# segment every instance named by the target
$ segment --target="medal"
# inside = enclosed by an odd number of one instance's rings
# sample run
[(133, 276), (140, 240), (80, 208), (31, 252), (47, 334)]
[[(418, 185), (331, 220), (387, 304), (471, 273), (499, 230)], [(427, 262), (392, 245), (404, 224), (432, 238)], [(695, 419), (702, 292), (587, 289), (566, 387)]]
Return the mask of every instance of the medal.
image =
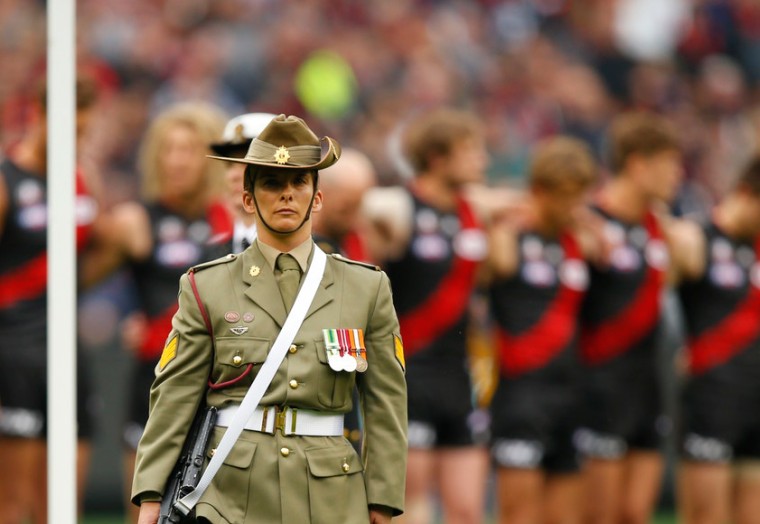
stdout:
[(338, 340), (340, 348), (340, 356), (342, 369), (348, 372), (354, 372), (357, 368), (356, 359), (351, 354), (351, 350), (349, 330), (347, 329), (338, 329)]
[(351, 335), (352, 347), (354, 348), (355, 352), (354, 356), (356, 360), (357, 364), (356, 370), (361, 373), (366, 372), (368, 365), (366, 358), (366, 350), (364, 344), (363, 329), (351, 329)]
[(325, 348), (329, 367), (334, 371), (342, 371), (343, 368), (339, 353), (340, 348), (338, 342), (337, 330), (333, 329), (323, 329), (323, 336), (325, 344)]
[(368, 367), (368, 363), (366, 359), (366, 352), (363, 329), (343, 329), (323, 329), (323, 335), (328, 363), (331, 369), (335, 371), (358, 372), (362, 373), (366, 371)]

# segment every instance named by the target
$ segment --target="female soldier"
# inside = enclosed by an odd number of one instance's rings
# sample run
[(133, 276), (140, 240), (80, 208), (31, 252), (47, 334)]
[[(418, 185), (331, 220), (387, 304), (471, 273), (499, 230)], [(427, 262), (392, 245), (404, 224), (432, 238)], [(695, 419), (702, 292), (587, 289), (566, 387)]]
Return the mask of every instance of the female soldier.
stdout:
[[(263, 398), (194, 511), (197, 517), (213, 522), (257, 523), (296, 522), (386, 523), (402, 512), (406, 461), (406, 395), (403, 349), (387, 276), (376, 268), (335, 256), (327, 257), (323, 278), (307, 314)], [(239, 255), (232, 255), (194, 268), (180, 280), (180, 304), (151, 388), (151, 413), (139, 447), (132, 495), (134, 503), (141, 504), (139, 524), (156, 524), (164, 486), (178, 456), (188, 428), (201, 401), (221, 409), (207, 455), (212, 456), (236, 410), (259, 371), (286, 318), (302, 276), (319, 255), (311, 238), (311, 215), (322, 207), (322, 196), (317, 187), (317, 171), (334, 163), (340, 157), (338, 144), (326, 137), (327, 151), (322, 155), (320, 141), (300, 118), (279, 115), (253, 140), (245, 159), (214, 157), (246, 164), (244, 201), (247, 211), (256, 213), (258, 236), (252, 246)], [(343, 435), (343, 413), (350, 412), (353, 386), (357, 384), (365, 423), (363, 461)], [(335, 358), (354, 359), (354, 366), (336, 366)], [(274, 422), (274, 418), (290, 421), (283, 426)], [(197, 296), (192, 287), (190, 274), (195, 281)]]

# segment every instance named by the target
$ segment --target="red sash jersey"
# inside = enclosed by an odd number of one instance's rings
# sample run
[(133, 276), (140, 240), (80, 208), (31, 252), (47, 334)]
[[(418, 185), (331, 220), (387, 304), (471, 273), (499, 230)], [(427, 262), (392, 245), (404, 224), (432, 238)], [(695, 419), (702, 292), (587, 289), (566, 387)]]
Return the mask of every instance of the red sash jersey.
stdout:
[(459, 199), (457, 212), (442, 212), (428, 205), (412, 194), (414, 208), (412, 234), (405, 254), (398, 260), (389, 262), (385, 269), (390, 279), (406, 355), (410, 365), (415, 361), (430, 358), (432, 363), (445, 359), (463, 360), (466, 354), (465, 335), (469, 302), (474, 290), (477, 265), (485, 256), (487, 246), (485, 236), (471, 208), (463, 199)]
[(507, 280), (494, 284), (490, 290), (491, 304), (503, 376), (511, 378), (529, 374), (544, 376), (548, 379), (566, 380), (575, 372), (577, 357), (578, 316), (583, 296), (588, 285), (588, 269), (576, 240), (572, 234), (565, 232), (557, 240), (544, 238), (526, 231), (519, 236), (519, 261), (517, 273)]
[[(48, 215), (46, 178), (24, 170), (10, 160), (5, 160), (0, 166), (0, 175), (4, 180), (8, 197), (8, 207), (4, 228), (0, 233), (0, 347), (23, 348), (26, 355), (34, 354), (33, 348), (45, 351), (46, 332), (47, 280), (47, 237)], [(89, 195), (80, 170), (76, 174), (76, 199), (75, 204), (77, 249), (81, 250), (86, 244), (97, 210), (95, 200)]]
[(606, 219), (605, 234), (612, 247), (609, 266), (603, 268), (591, 266), (589, 287), (582, 308), (581, 354), (584, 362), (591, 366), (600, 366), (625, 355), (639, 354), (653, 356), (661, 309), (661, 295), (665, 282), (665, 273), (669, 260), (667, 248), (657, 219), (653, 213), (648, 213), (641, 224), (626, 224), (611, 217), (601, 210), (596, 210)]
[(728, 237), (714, 224), (709, 224), (704, 229), (706, 241), (706, 263), (704, 276), (698, 280), (682, 284), (679, 291), (687, 328), (689, 369), (693, 375), (701, 375), (713, 372), (734, 370), (740, 374), (749, 372), (756, 381), (760, 365), (760, 238), (755, 243), (739, 242)]
[(371, 262), (370, 258), (367, 251), (366, 246), (362, 238), (356, 230), (351, 230), (342, 241), (341, 252), (342, 250), (349, 259), (366, 262)]
[(153, 249), (148, 259), (132, 264), (132, 271), (141, 308), (148, 318), (147, 332), (138, 351), (139, 359), (145, 361), (155, 361), (163, 349), (166, 338), (172, 327), (171, 320), (178, 309), (177, 294), (180, 276), (190, 267), (206, 260), (209, 240), (216, 235), (228, 234), (232, 229), (232, 221), (223, 204), (217, 202), (210, 205), (204, 217), (190, 220), (170, 210), (159, 203), (146, 206), (151, 226), (151, 233), (153, 240)]

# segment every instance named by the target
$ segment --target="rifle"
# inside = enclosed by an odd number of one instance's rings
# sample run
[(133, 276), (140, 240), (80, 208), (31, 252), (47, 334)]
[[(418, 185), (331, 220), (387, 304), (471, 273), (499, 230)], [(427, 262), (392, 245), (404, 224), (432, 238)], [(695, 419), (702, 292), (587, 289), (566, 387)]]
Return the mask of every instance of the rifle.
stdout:
[(183, 446), (178, 460), (167, 481), (160, 508), (158, 524), (191, 524), (196, 522), (194, 515), (185, 516), (175, 508), (175, 503), (196, 487), (203, 471), (206, 450), (217, 416), (217, 407), (202, 407), (197, 412)]

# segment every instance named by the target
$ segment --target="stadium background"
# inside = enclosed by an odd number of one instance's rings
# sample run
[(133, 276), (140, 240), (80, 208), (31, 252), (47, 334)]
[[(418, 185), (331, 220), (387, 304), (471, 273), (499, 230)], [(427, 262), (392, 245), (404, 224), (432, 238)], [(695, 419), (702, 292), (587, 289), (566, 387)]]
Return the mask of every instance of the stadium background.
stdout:
[[(97, 79), (104, 95), (89, 134), (80, 145), (79, 159), (104, 207), (137, 197), (136, 148), (151, 116), (175, 101), (201, 99), (213, 102), (232, 115), (252, 110), (307, 116), (318, 134), (327, 134), (370, 155), (384, 185), (401, 181), (405, 167), (393, 161), (398, 128), (416, 109), (447, 103), (473, 110), (485, 122), (492, 161), (489, 171), (490, 183), (520, 186), (534, 143), (560, 131), (587, 140), (604, 164), (605, 134), (611, 118), (626, 108), (648, 108), (669, 116), (681, 131), (685, 149), (686, 181), (673, 210), (678, 214), (703, 213), (730, 185), (736, 170), (760, 144), (760, 2), (753, 0), (425, 0), (130, 0), (79, 0), (78, 5), (78, 66)], [(126, 275), (118, 275), (106, 285), (83, 298), (80, 319), (83, 350), (94, 365), (101, 412), (86, 505), (88, 514), (119, 514), (122, 503), (120, 438), (125, 372), (131, 362), (120, 346), (118, 326), (135, 305)], [(45, 2), (30, 0), (0, 0), (0, 145), (5, 151), (22, 132), (32, 84), (44, 76)], [(670, 307), (671, 328), (663, 356), (664, 374), (678, 346), (677, 311)], [(672, 468), (660, 501), (664, 514), (672, 510)]]

